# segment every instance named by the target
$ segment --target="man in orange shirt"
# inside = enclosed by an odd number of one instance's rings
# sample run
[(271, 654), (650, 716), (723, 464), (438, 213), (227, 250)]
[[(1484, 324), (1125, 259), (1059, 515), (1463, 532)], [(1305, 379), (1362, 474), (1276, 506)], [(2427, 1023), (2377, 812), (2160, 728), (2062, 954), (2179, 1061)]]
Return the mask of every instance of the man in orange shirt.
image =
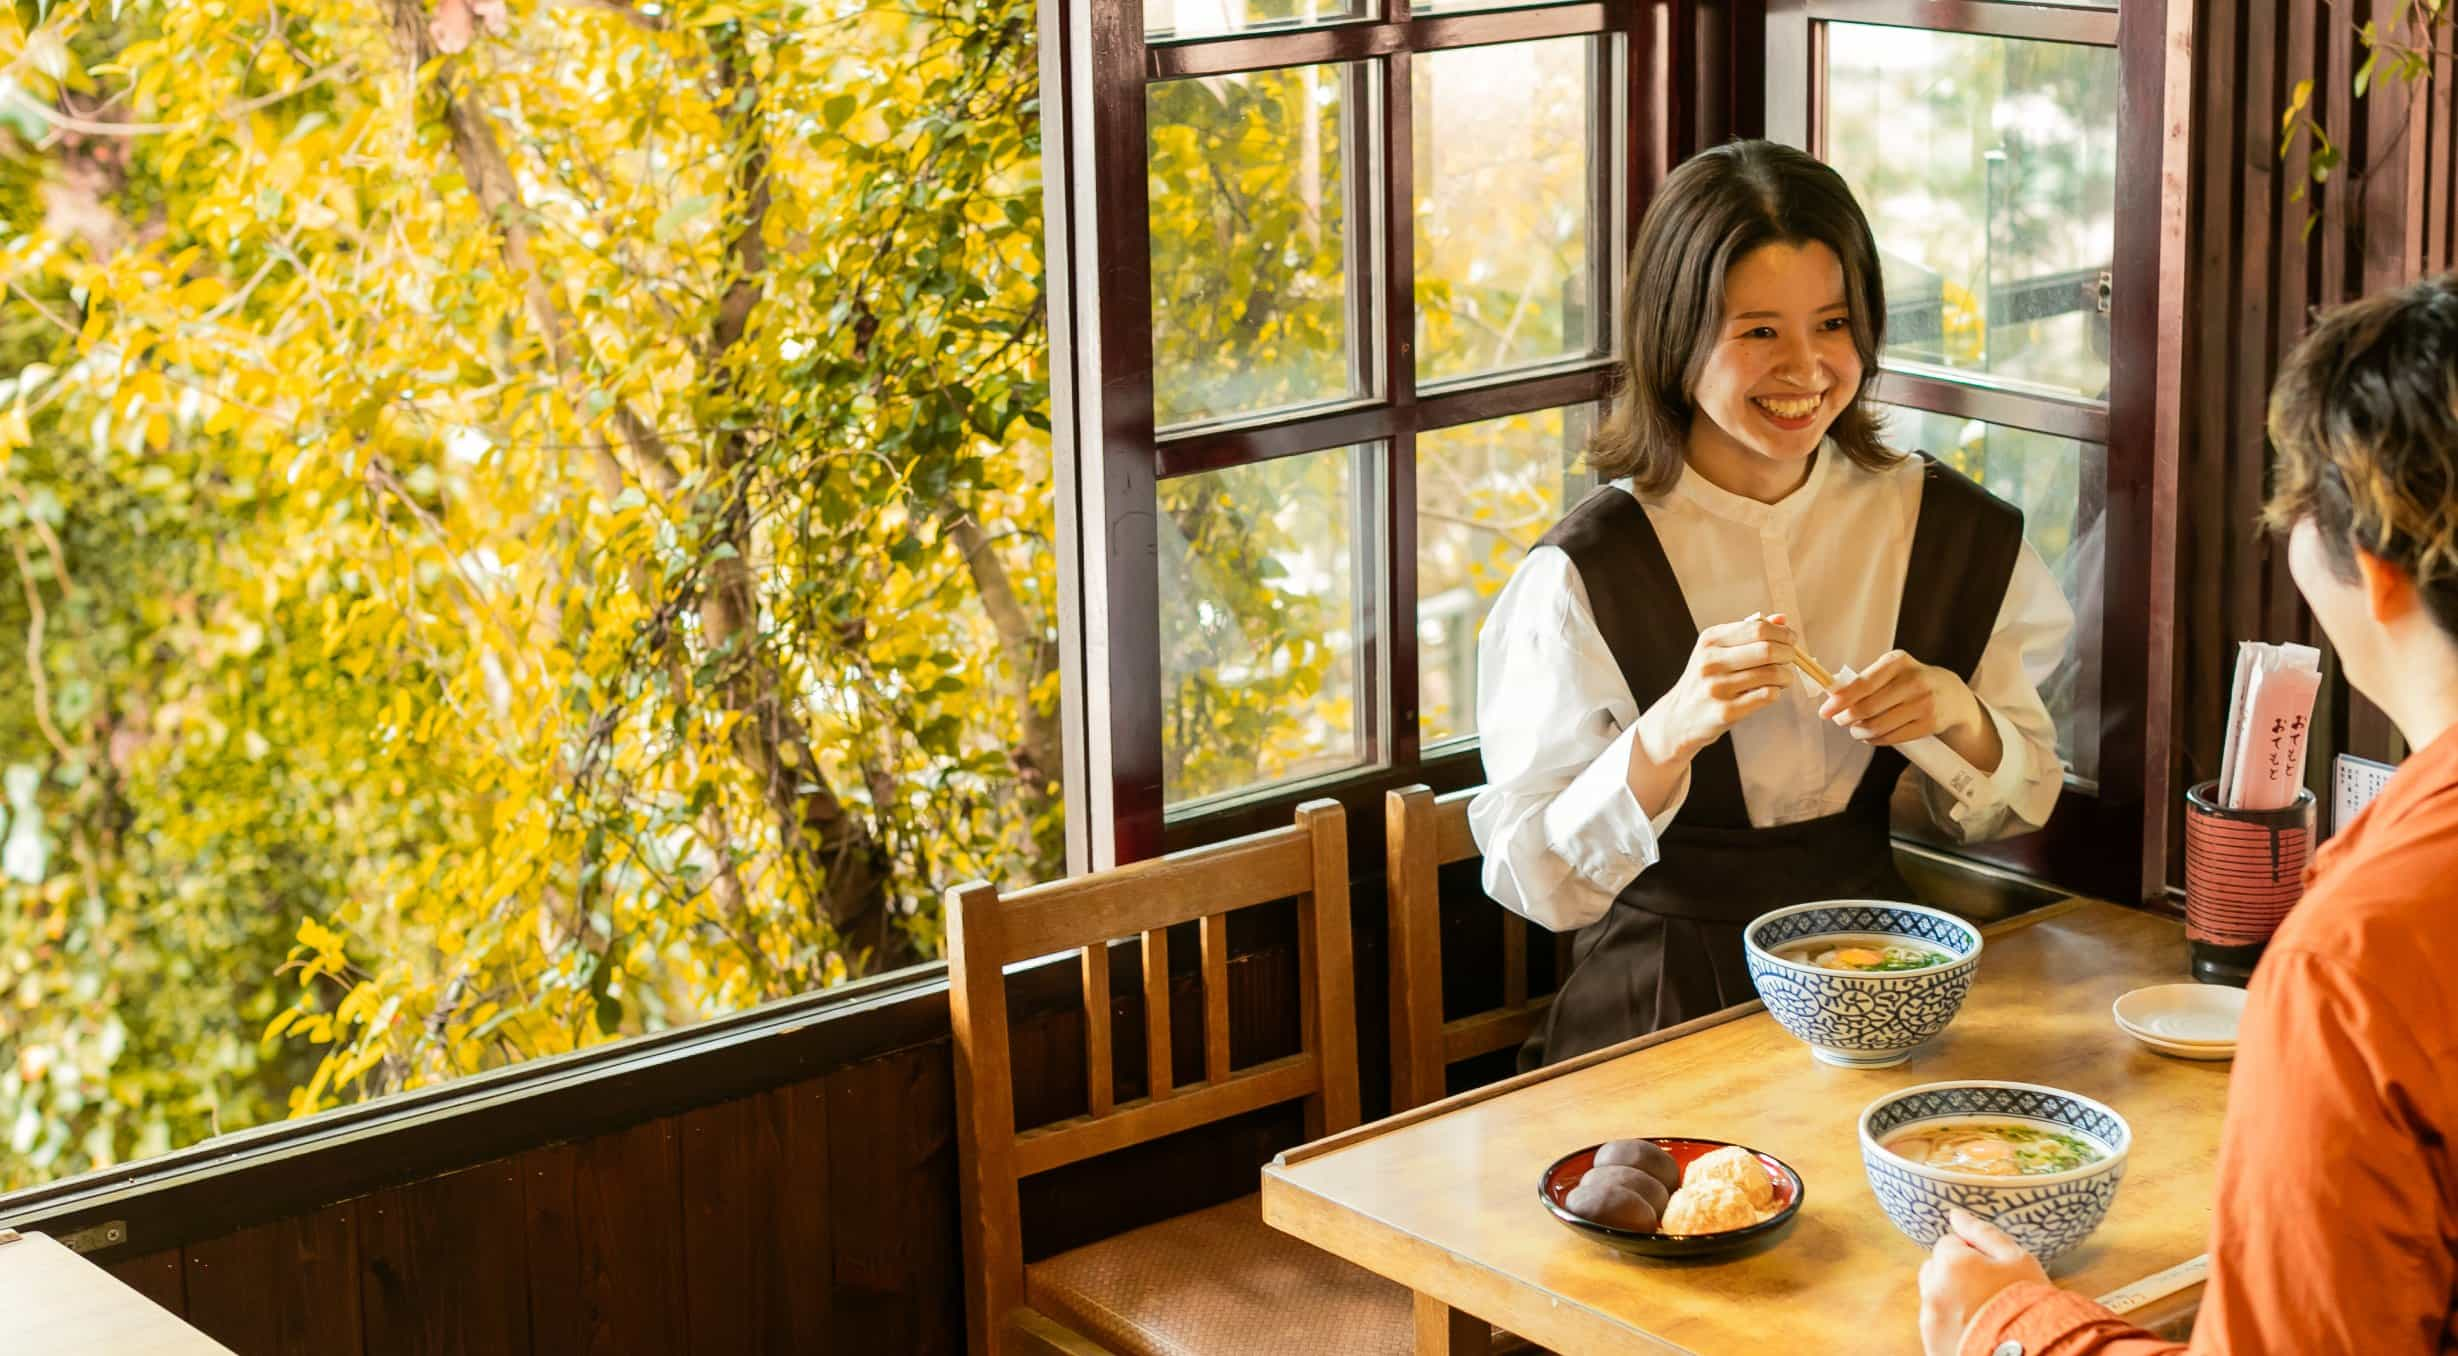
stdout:
[(2050, 1286), (2040, 1265), (2000, 1230), (1961, 1214), (1920, 1271), (1922, 1335), (1929, 1356), (2153, 1356), (2163, 1353), (2414, 1353), (2458, 1351), (2458, 1162), (2448, 1138), (2458, 1127), (2458, 274), (2336, 310), (2291, 354), (2271, 400), (2269, 430), (2280, 459), (2267, 521), (2288, 534), (2290, 571), (2353, 684), (2389, 714), (2414, 751), (2366, 811), (2316, 855), (2304, 897), (2274, 937), (2251, 983), (2222, 1142), (2208, 1284), (2190, 1347), (2159, 1341), (2086, 1299)]

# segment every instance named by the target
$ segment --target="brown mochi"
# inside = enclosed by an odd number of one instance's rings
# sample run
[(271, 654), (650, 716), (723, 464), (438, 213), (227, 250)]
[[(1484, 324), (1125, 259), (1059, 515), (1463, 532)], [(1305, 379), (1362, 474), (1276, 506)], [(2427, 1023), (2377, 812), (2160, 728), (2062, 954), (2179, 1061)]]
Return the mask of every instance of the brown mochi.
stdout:
[(1651, 1174), (1626, 1165), (1607, 1165), (1591, 1168), (1581, 1177), (1580, 1186), (1617, 1186), (1634, 1192), (1647, 1200), (1652, 1210), (1661, 1215), (1670, 1194), (1662, 1182)]
[(1632, 1167), (1651, 1175), (1670, 1192), (1681, 1185), (1682, 1171), (1667, 1151), (1649, 1140), (1632, 1138), (1608, 1142), (1600, 1148), (1594, 1161), (1595, 1167), (1616, 1166)]
[(1624, 1186), (1613, 1184), (1592, 1184), (1583, 1180), (1582, 1184), (1568, 1194), (1565, 1204), (1572, 1213), (1589, 1220), (1612, 1227), (1637, 1232), (1655, 1232), (1660, 1214), (1646, 1197)]

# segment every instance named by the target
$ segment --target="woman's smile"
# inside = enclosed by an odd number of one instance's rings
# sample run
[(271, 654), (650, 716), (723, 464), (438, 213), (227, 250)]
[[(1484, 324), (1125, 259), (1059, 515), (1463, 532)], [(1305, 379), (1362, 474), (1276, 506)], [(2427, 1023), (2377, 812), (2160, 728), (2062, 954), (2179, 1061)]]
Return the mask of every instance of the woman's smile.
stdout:
[(1825, 402), (1824, 392), (1818, 394), (1753, 396), (1750, 402), (1776, 426), (1790, 432), (1798, 432), (1812, 426)]

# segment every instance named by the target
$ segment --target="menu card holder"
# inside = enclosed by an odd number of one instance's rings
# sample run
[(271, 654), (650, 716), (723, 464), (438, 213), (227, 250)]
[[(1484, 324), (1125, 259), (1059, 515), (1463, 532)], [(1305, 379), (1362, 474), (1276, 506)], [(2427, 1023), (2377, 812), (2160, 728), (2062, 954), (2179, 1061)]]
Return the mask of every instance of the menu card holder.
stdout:
[(2396, 770), (2396, 765), (2342, 753), (2335, 756), (2333, 765), (2330, 831), (2333, 835), (2343, 831), (2383, 787)]

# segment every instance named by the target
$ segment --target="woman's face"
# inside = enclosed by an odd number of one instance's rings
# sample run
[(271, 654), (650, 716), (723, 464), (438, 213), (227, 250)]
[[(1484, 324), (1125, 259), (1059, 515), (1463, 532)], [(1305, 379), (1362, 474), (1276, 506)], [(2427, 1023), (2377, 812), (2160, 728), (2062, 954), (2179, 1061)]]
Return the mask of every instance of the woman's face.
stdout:
[(1687, 450), (1694, 464), (1719, 483), (1730, 477), (1749, 483), (1792, 477), (1787, 490), (1806, 474), (1806, 462), (1858, 390), (1863, 368), (1852, 337), (1844, 271), (1836, 254), (1822, 242), (1766, 244), (1733, 263), (1726, 279), (1723, 319), (1691, 396), (1695, 412)]

